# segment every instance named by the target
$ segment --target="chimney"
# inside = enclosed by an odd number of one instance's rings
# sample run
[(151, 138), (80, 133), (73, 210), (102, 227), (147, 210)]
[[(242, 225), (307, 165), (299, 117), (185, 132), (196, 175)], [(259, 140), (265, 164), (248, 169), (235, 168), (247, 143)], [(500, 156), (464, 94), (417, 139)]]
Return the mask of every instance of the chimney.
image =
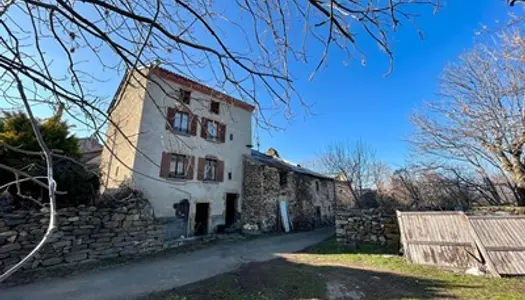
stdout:
[(274, 148), (270, 148), (264, 153), (267, 155), (272, 157), (273, 158), (280, 158), (278, 151)]

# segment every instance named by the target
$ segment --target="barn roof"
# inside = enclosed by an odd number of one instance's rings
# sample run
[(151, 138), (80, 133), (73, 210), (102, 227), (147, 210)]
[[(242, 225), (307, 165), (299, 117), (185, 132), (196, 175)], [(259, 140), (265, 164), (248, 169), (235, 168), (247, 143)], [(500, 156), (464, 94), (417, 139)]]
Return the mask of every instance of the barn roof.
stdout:
[(292, 171), (298, 173), (308, 175), (319, 178), (331, 180), (335, 180), (333, 178), (300, 166), (291, 162), (286, 160), (279, 157), (271, 156), (261, 152), (252, 149), (250, 158), (269, 166), (284, 170)]

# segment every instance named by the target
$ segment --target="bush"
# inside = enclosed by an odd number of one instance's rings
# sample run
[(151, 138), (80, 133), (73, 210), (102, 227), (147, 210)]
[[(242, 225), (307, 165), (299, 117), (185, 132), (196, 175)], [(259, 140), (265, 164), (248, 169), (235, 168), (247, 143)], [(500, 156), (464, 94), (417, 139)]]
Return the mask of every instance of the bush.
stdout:
[[(54, 178), (57, 184), (58, 191), (67, 193), (63, 195), (56, 195), (57, 207), (75, 206), (81, 204), (92, 204), (98, 194), (99, 186), (99, 180), (98, 171), (89, 169), (78, 162), (81, 154), (78, 139), (69, 132), (69, 127), (66, 122), (60, 120), (58, 115), (45, 120), (39, 120), (39, 127), (46, 145), (55, 152), (70, 159), (54, 157), (53, 164)], [(41, 151), (33, 132), (30, 119), (22, 112), (16, 113), (4, 113), (4, 117), (0, 119), (0, 142), (22, 150), (35, 151)], [(8, 166), (25, 172), (33, 176), (46, 176), (47, 169), (44, 158), (38, 155), (27, 155), (0, 145), (0, 162)], [(35, 203), (19, 195), (29, 196), (43, 203), (48, 202), (48, 190), (30, 181), (20, 183), (20, 194), (17, 185), (11, 185), (8, 190), (15, 199), (14, 203), (15, 207), (35, 207)], [(0, 186), (15, 181), (16, 177), (12, 172), (0, 169)], [(38, 179), (47, 184), (46, 178)]]

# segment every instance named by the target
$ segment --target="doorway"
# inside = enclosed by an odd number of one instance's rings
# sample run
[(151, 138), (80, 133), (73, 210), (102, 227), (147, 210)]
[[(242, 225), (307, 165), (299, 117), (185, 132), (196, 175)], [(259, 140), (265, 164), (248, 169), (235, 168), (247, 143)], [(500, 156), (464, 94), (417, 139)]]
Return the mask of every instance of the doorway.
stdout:
[(227, 193), (226, 196), (226, 201), (225, 220), (225, 224), (227, 228), (234, 226), (237, 220), (236, 221), (237, 209), (237, 204), (238, 194), (232, 193)]
[(208, 232), (209, 203), (197, 203), (196, 206), (195, 220), (194, 233), (195, 236), (206, 235)]

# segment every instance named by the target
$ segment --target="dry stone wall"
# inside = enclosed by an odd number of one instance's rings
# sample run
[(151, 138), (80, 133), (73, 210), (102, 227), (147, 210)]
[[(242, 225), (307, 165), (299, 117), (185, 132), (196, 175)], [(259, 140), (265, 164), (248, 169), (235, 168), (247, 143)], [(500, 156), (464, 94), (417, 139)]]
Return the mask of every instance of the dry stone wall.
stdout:
[(279, 173), (277, 169), (267, 167), (261, 164), (248, 159), (244, 159), (244, 177), (242, 209), (243, 230), (247, 232), (271, 232), (276, 230), (278, 225), (277, 212), (280, 187), (279, 184)]
[(286, 170), (281, 170), (246, 157), (244, 161), (244, 176), (242, 210), (241, 216), (243, 225), (243, 231), (249, 233), (272, 232), (281, 231), (279, 205), (279, 201), (283, 200), (288, 202), (288, 214), (293, 226), (293, 230), (308, 230), (326, 225), (334, 225), (335, 190), (333, 180), (319, 178)]
[(342, 209), (340, 207), (336, 213), (336, 237), (338, 242), (342, 244), (354, 247), (364, 243), (369, 243), (394, 246), (399, 246), (399, 228), (395, 214), (385, 213), (378, 209)]
[(525, 215), (525, 207), (503, 206), (485, 206), (481, 207), (474, 207), (464, 213), (468, 214), (466, 215), (481, 216), (487, 215), (504, 216), (521, 215)]
[[(147, 200), (138, 198), (112, 202), (110, 207), (83, 206), (59, 209), (57, 212), (58, 228), (50, 240), (29, 263), (25, 265), (23, 269), (35, 269), (62, 266), (67, 266), (123, 256), (131, 256), (157, 252), (169, 248), (176, 247), (197, 241), (197, 238), (183, 238), (179, 235), (172, 235), (172, 228), (177, 221), (164, 222), (154, 217), (153, 211)], [(40, 211), (30, 211), (16, 210), (0, 214), (0, 270), (5, 270), (15, 264), (32, 250), (43, 236), (47, 228), (49, 220), (49, 213), (45, 208)]]

